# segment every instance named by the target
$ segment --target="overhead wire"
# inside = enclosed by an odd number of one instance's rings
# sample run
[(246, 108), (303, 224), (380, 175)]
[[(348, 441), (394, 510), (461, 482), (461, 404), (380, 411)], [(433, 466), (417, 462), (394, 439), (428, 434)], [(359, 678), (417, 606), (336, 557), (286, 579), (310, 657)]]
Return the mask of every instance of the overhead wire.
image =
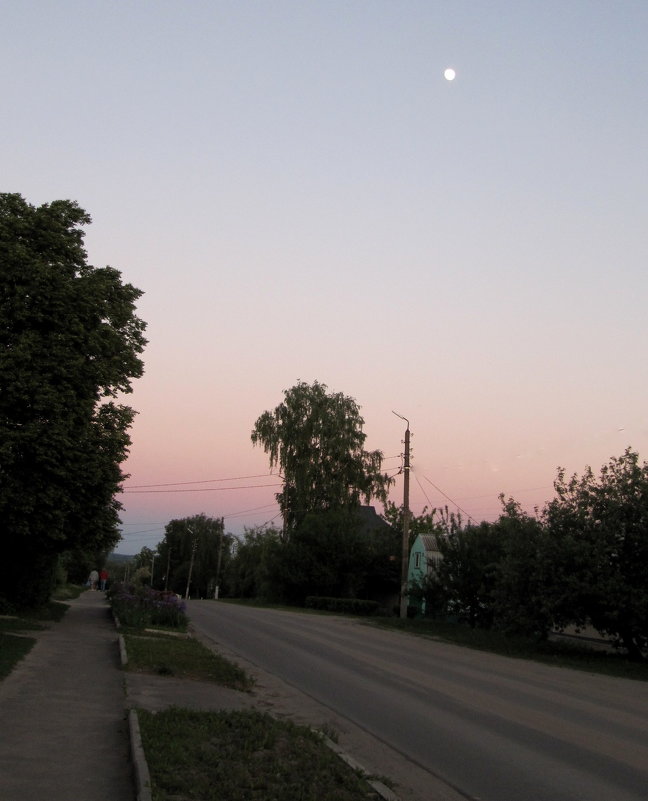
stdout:
[(188, 481), (161, 483), (138, 485), (124, 485), (124, 490), (128, 489), (129, 490), (159, 487), (180, 486), (195, 484), (200, 484), (222, 482), (230, 481), (247, 480), (257, 478), (265, 478), (275, 475), (271, 473), (266, 473), (264, 474), (260, 474), (226, 478), (200, 480), (196, 481)]
[[(428, 478), (425, 476), (422, 477), (429, 483), (442, 495), (456, 507), (456, 508), (470, 519), (473, 523), (477, 524), (477, 521), (465, 510), (455, 501)], [(416, 477), (418, 483), (418, 477), (414, 476)]]
[(273, 484), (246, 485), (231, 487), (212, 487), (188, 489), (158, 489), (124, 490), (124, 494), (140, 494), (163, 493), (178, 493), (201, 492), (212, 492), (247, 489), (283, 486), (280, 484), (275, 483)]

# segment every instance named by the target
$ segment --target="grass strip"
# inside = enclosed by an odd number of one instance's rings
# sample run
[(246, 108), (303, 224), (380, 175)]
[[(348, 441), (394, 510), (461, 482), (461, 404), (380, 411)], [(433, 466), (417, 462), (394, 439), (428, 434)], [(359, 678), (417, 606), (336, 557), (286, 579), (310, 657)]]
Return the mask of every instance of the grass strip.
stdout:
[(347, 765), (326, 746), (321, 737), (308, 728), (255, 711), (203, 712), (172, 708), (155, 713), (140, 710), (138, 714), (143, 744), (151, 777), (153, 801), (365, 801), (379, 797), (365, 779)]
[(0, 618), (0, 633), (7, 633), (29, 631), (35, 631), (44, 630), (45, 626), (32, 619), (28, 619), (15, 616), (4, 616)]
[(526, 659), (546, 664), (628, 679), (648, 681), (648, 663), (639, 663), (629, 660), (622, 654), (602, 650), (575, 642), (551, 639), (542, 641), (506, 634), (494, 630), (473, 629), (465, 625), (432, 619), (373, 618), (362, 622), (445, 642), (514, 658)]
[(36, 642), (34, 638), (19, 636), (14, 636), (0, 632), (0, 680), (9, 675), (17, 663), (26, 656)]
[(241, 691), (249, 691), (253, 685), (253, 681), (243, 669), (214, 652), (192, 637), (179, 637), (159, 635), (152, 633), (142, 634), (124, 633), (124, 637), (128, 659), (127, 669), (137, 672), (152, 673), (186, 679), (209, 681)]
[(41, 622), (50, 622), (60, 620), (68, 609), (68, 605), (55, 601), (51, 601), (43, 606), (35, 609), (20, 610), (14, 615), (4, 615), (0, 617), (0, 680), (9, 675), (14, 668), (26, 655), (36, 643), (36, 639), (25, 636), (12, 636), (27, 631), (39, 631), (47, 628)]

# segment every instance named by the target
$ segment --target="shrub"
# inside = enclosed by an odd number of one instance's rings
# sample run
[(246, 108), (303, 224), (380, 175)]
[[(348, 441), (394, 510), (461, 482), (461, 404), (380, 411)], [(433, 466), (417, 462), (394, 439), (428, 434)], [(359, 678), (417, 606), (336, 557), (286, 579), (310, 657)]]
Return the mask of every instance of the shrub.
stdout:
[(159, 591), (146, 587), (118, 583), (112, 585), (107, 594), (114, 613), (122, 624), (132, 627), (141, 628), (148, 626), (160, 626), (177, 629), (184, 631), (187, 627), (186, 604), (174, 593), (166, 591)]
[(373, 615), (378, 611), (379, 605), (377, 601), (348, 598), (335, 598), (315, 596), (308, 596), (305, 600), (305, 606), (309, 608), (349, 614), (362, 615)]

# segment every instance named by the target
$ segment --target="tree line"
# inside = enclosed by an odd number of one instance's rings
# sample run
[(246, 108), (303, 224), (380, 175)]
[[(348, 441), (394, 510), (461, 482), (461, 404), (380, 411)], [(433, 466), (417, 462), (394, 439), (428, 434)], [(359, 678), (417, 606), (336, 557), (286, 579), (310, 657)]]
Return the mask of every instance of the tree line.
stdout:
[(228, 597), (253, 599), (302, 606), (309, 595), (343, 598), (388, 599), (399, 590), (399, 565), (395, 555), (399, 543), (394, 531), (385, 524), (369, 533), (363, 525), (363, 518), (330, 513), (321, 513), (310, 516), (292, 537), (286, 538), (283, 531), (275, 527), (248, 528), (240, 538), (224, 532), (222, 518), (211, 518), (202, 514), (170, 521), (165, 528), (164, 537), (155, 550), (143, 548), (130, 567), (129, 578), (152, 585), (154, 589), (166, 590), (192, 598)]
[[(552, 631), (588, 626), (619, 643), (633, 659), (641, 659), (648, 642), (648, 464), (639, 460), (638, 454), (629, 449), (619, 457), (612, 457), (596, 476), (590, 468), (569, 478), (560, 469), (555, 482), (555, 497), (541, 510), (529, 515), (514, 499), (501, 496), (502, 512), (495, 522), (465, 523), (460, 516), (434, 509), (410, 518), (411, 542), (419, 534), (433, 534), (441, 557), (432, 564), (425, 580), (409, 586), (411, 604), (424, 603), (425, 615), (441, 617), (476, 627), (545, 639)], [(404, 510), (387, 500), (380, 525), (366, 525), (367, 506), (319, 510), (302, 516), (300, 523), (289, 529), (265, 526), (246, 530), (240, 539), (224, 532), (223, 519), (210, 519), (202, 515), (170, 522), (158, 550), (154, 586), (194, 597), (214, 597), (217, 586), (219, 596), (303, 605), (308, 596), (378, 600), (385, 614), (397, 613), (396, 599), (400, 585), (399, 563)], [(145, 548), (138, 562), (147, 577), (152, 553)]]
[(426, 614), (454, 618), (475, 627), (497, 628), (507, 632), (545, 638), (552, 632), (570, 626), (591, 626), (602, 635), (615, 639), (633, 659), (641, 659), (648, 642), (648, 463), (641, 463), (637, 453), (628, 448), (621, 457), (612, 457), (596, 476), (590, 467), (568, 479), (561, 468), (554, 483), (555, 497), (541, 510), (529, 516), (515, 500), (502, 498), (502, 513), (495, 523), (466, 524), (452, 514), (437, 522), (434, 532), (441, 559), (430, 566), (427, 578), (410, 589), (413, 599), (425, 600)]

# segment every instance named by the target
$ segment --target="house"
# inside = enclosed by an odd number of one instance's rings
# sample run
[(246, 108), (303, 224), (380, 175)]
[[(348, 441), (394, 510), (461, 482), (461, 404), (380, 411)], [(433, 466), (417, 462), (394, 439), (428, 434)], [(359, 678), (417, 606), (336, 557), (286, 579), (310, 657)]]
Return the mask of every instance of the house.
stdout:
[(359, 533), (371, 546), (366, 554), (368, 561), (364, 564), (367, 574), (363, 597), (378, 602), (382, 610), (390, 611), (398, 608), (400, 583), (399, 558), (400, 535), (378, 514), (373, 506), (361, 505), (356, 512)]
[[(422, 584), (429, 574), (438, 567), (442, 555), (437, 545), (436, 536), (432, 534), (419, 534), (416, 538), (410, 551), (407, 587), (411, 588)], [(408, 608), (413, 607), (414, 614), (425, 614), (425, 600), (411, 595), (408, 599)]]

